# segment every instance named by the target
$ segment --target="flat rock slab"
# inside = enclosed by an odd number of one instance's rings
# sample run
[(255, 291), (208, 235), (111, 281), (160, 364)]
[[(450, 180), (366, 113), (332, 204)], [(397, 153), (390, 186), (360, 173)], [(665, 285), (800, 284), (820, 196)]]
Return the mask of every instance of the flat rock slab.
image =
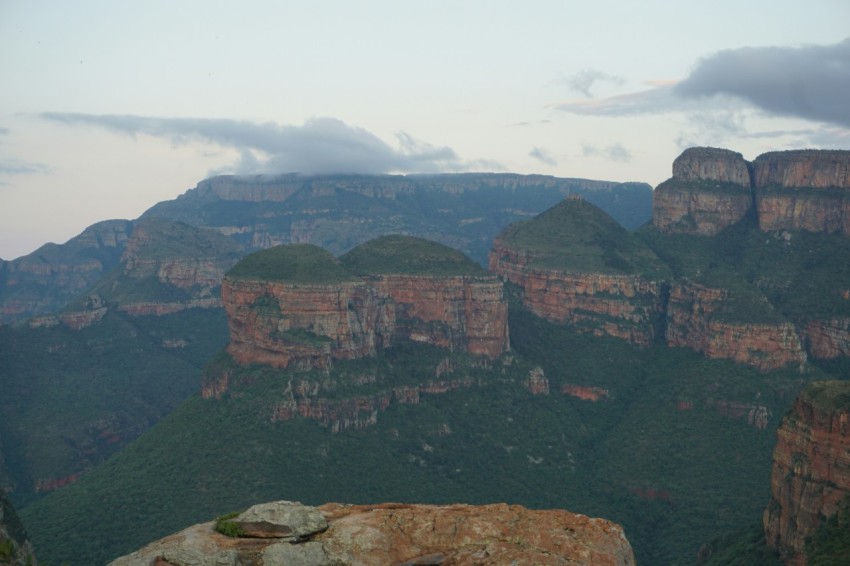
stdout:
[(328, 524), (323, 514), (314, 507), (302, 505), (298, 502), (280, 501), (254, 505), (232, 520), (242, 528), (245, 537), (258, 538), (274, 538), (286, 541), (296, 541), (305, 539), (328, 528)]

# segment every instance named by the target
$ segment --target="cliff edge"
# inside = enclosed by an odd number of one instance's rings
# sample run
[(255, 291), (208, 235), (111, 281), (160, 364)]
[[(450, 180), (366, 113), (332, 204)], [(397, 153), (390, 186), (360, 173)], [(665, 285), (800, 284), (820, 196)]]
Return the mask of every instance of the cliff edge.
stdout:
[(561, 510), (530, 510), (520, 506), (501, 504), (474, 506), (460, 504), (440, 506), (404, 504), (348, 505), (329, 503), (316, 508), (284, 500), (255, 506), (228, 520), (218, 520), (219, 529), (237, 536), (228, 536), (216, 531), (214, 522), (196, 525), (112, 562), (110, 566), (166, 566), (211, 565), (222, 566), (259, 563), (269, 566), (301, 564), (321, 565), (450, 564), (456, 565), (489, 564), (543, 565), (568, 564), (603, 566), (630, 566), (635, 564), (633, 551), (620, 526), (607, 520), (591, 518)]
[(841, 504), (850, 494), (850, 381), (824, 381), (810, 383), (798, 396), (791, 411), (783, 420), (777, 432), (777, 443), (774, 453), (771, 480), (771, 500), (764, 514), (764, 526), (768, 545), (776, 549), (785, 563), (796, 566), (806, 565), (804, 550), (807, 537), (811, 535), (825, 519), (836, 514)]

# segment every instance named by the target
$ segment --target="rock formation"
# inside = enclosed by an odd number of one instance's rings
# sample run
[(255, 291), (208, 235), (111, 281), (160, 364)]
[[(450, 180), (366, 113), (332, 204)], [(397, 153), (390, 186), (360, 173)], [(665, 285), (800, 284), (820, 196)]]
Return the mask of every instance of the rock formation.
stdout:
[(258, 505), (228, 521), (228, 527), (242, 536), (232, 537), (216, 532), (213, 523), (196, 525), (112, 562), (110, 566), (186, 566), (254, 564), (269, 566), (305, 564), (321, 566), (408, 564), (451, 564), (456, 565), (491, 564), (566, 564), (605, 566), (629, 566), (635, 564), (632, 549), (620, 526), (607, 520), (590, 518), (561, 510), (529, 510), (517, 505), (496, 504), (480, 506), (458, 505), (435, 506), (406, 504), (348, 505), (330, 503), (315, 508), (285, 501)]
[(684, 151), (673, 163), (673, 177), (656, 188), (653, 198), (653, 225), (662, 232), (713, 235), (744, 218), (750, 209), (754, 208), (761, 229), (765, 231), (793, 230), (850, 235), (850, 151), (826, 150), (801, 150), (765, 153), (748, 164), (740, 154), (727, 150), (711, 148), (691, 148)]
[(731, 293), (726, 289), (709, 287), (688, 281), (672, 283), (667, 305), (666, 342), (671, 347), (687, 347), (701, 353), (710, 358), (728, 359), (756, 367), (762, 370), (769, 370), (791, 365), (801, 366), (806, 360), (806, 354), (793, 324), (789, 322), (758, 323), (732, 320), (719, 316)]
[(574, 324), (579, 331), (616, 337), (646, 347), (654, 341), (658, 322), (663, 313), (663, 293), (662, 278), (668, 274), (658, 258), (647, 248), (639, 244), (601, 211), (579, 199), (568, 199), (530, 221), (509, 226), (494, 242), (489, 261), (490, 270), (521, 288), (523, 302), (535, 314), (552, 322)]
[(705, 235), (713, 235), (744, 218), (752, 206), (751, 186), (747, 163), (741, 154), (724, 149), (708, 148), (691, 148), (686, 150), (674, 161), (672, 178), (657, 187), (653, 196), (653, 225), (659, 230), (666, 233), (683, 233)]
[[(371, 355), (398, 340), (409, 340), (494, 358), (508, 349), (507, 310), (501, 282), (467, 260), (458, 274), (421, 272), (401, 273), (376, 273), (362, 277), (338, 265), (330, 253), (310, 245), (293, 245), (260, 252), (244, 261), (279, 263), (297, 267), (279, 277), (243, 275), (245, 263), (238, 265), (225, 279), (222, 286), (222, 298), (228, 317), (231, 339), (228, 351), (241, 364), (261, 363), (284, 368), (294, 363), (302, 367), (327, 367), (333, 359), (354, 359)], [(315, 277), (300, 277), (295, 271), (313, 269)], [(385, 237), (367, 245), (374, 246), (386, 245)], [(440, 253), (458, 253), (440, 245)], [(463, 274), (465, 268), (473, 274)]]
[(827, 381), (811, 383), (799, 394), (790, 413), (784, 417), (777, 433), (777, 443), (774, 453), (771, 480), (771, 500), (764, 514), (765, 532), (768, 544), (779, 551), (780, 555), (787, 564), (802, 565), (806, 563), (803, 551), (806, 539), (824, 520), (837, 512), (841, 503), (850, 495), (850, 382)]

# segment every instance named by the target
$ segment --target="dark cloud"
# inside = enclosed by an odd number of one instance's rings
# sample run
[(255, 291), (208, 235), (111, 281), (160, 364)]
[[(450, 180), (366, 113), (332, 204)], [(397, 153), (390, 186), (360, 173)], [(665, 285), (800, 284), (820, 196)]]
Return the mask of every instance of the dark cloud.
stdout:
[(642, 91), (599, 99), (573, 101), (552, 105), (553, 109), (584, 115), (620, 116), (677, 112), (720, 112), (752, 106), (773, 115), (806, 119), (850, 128), (850, 105), (847, 101), (850, 91), (850, 38), (833, 45), (792, 47), (750, 47), (721, 51), (699, 61), (689, 76), (679, 83), (662, 85)]
[(627, 162), (631, 161), (631, 152), (620, 143), (615, 143), (604, 147), (600, 147), (584, 143), (582, 146), (582, 156), (589, 157), (598, 156), (612, 161), (621, 162)]
[(546, 165), (552, 166), (556, 166), (558, 162), (550, 152), (542, 148), (538, 147), (534, 147), (529, 153), (528, 155)]
[(781, 116), (800, 118), (850, 127), (850, 37), (837, 44), (824, 46), (809, 45), (797, 48), (777, 47), (749, 47), (719, 52), (700, 61), (688, 77), (674, 87), (675, 94), (686, 98), (700, 98), (718, 95), (730, 95), (744, 99), (764, 111)]
[(405, 133), (397, 134), (398, 147), (394, 148), (367, 130), (352, 126), (333, 118), (314, 118), (301, 126), (281, 125), (272, 122), (262, 123), (221, 119), (177, 118), (160, 118), (129, 115), (100, 115), (69, 113), (42, 113), (41, 117), (51, 121), (71, 125), (90, 125), (133, 136), (142, 134), (169, 139), (177, 145), (195, 141), (211, 142), (223, 146), (237, 149), (242, 156), (235, 168), (238, 173), (302, 172), (306, 174), (337, 173), (435, 172), (464, 170), (470, 165), (461, 161), (452, 148), (432, 146)]
[(618, 86), (623, 84), (624, 78), (604, 73), (595, 69), (586, 68), (562, 80), (572, 91), (579, 92), (588, 98), (592, 98), (592, 88), (595, 83), (602, 82), (611, 83)]

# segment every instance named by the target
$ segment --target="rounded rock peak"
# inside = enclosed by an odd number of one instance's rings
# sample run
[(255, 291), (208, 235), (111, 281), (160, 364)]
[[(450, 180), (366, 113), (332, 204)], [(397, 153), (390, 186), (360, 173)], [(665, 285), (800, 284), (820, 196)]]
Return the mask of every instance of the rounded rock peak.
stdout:
[(682, 181), (713, 181), (729, 183), (749, 188), (751, 184), (749, 169), (747, 162), (740, 153), (725, 149), (708, 147), (695, 147), (686, 149), (673, 163), (673, 178)]

